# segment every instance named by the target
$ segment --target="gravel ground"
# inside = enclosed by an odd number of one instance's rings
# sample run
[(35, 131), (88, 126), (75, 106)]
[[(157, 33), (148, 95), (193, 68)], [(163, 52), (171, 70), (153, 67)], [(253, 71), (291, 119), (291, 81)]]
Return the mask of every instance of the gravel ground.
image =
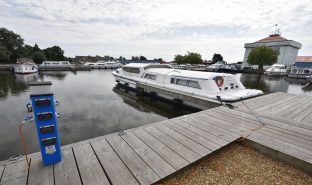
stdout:
[(275, 184), (288, 185), (303, 184), (312, 185), (312, 176), (291, 166), (269, 158), (255, 151), (242, 142), (237, 142), (228, 147), (225, 148), (212, 156), (209, 156), (198, 163), (172, 176), (160, 183), (160, 184), (175, 185), (201, 185), (208, 184), (227, 185), (231, 184), (236, 185), (260, 185)]

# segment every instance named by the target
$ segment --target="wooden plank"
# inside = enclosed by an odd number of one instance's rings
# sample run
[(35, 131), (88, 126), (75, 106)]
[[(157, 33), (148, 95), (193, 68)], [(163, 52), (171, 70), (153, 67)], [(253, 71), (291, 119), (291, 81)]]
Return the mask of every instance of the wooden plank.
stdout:
[(156, 138), (165, 145), (167, 146), (177, 153), (189, 162), (194, 162), (201, 158), (201, 156), (196, 153), (188, 148), (184, 145), (167, 135), (162, 132), (154, 127), (149, 126), (144, 128), (144, 130), (145, 130), (149, 133)]
[[(245, 100), (242, 100), (245, 102), (243, 103), (248, 105), (247, 106), (253, 109), (261, 108), (268, 105), (269, 104), (273, 102), (275, 102), (281, 100), (288, 95), (284, 93), (270, 93), (272, 94), (268, 94), (254, 98)], [(234, 104), (234, 105), (239, 107), (239, 109), (246, 109), (245, 105), (244, 106), (240, 100), (239, 102), (232, 103)]]
[(9, 164), (7, 164), (2, 175), (1, 182), (0, 184), (3, 185), (26, 185), (27, 179), (28, 170), (25, 159), (21, 161)]
[(74, 147), (73, 146), (74, 155), (76, 159), (81, 178), (83, 184), (94, 185), (99, 185), (97, 184), (105, 185), (109, 185), (109, 182), (102, 168), (93, 151), (90, 145), (91, 144), (81, 144)]
[(212, 124), (213, 124), (225, 130), (236, 133), (239, 135), (241, 135), (250, 130), (245, 126), (246, 125), (241, 123), (233, 124), (232, 124), (228, 122), (218, 118), (218, 117), (211, 116), (210, 113), (213, 115), (216, 113), (209, 112), (203, 111), (199, 114), (197, 115), (197, 119), (204, 121), (209, 121), (211, 125)]
[(107, 140), (118, 155), (121, 159), (127, 166), (129, 169), (139, 182), (141, 184), (150, 184), (154, 183), (160, 179), (160, 177), (150, 168), (126, 142), (119, 136), (115, 133), (116, 134), (111, 134), (107, 136), (106, 137)]
[(75, 160), (72, 148), (70, 148), (62, 150), (62, 161), (54, 165), (54, 169), (55, 185), (81, 185), (82, 183), (79, 176), (78, 167)]
[(220, 127), (216, 127), (215, 125), (211, 124), (207, 121), (205, 122), (196, 118), (195, 116), (186, 116), (179, 119), (181, 120), (188, 123), (189, 124), (203, 130), (212, 134), (218, 136), (227, 141), (231, 142), (235, 140), (240, 137), (237, 133), (236, 136), (231, 135), (235, 133), (231, 132), (225, 132), (224, 129), (221, 129), (220, 131)]
[(296, 145), (299, 147), (312, 151), (312, 143), (307, 141), (303, 142), (295, 137), (291, 136), (291, 135), (283, 133), (284, 132), (272, 132), (268, 129), (265, 129), (265, 127), (263, 127), (259, 129), (254, 131), (255, 132), (261, 133), (261, 134), (265, 135), (278, 139), (282, 141)]
[(268, 111), (262, 111), (264, 112), (268, 113), (266, 114), (277, 115), (282, 112), (290, 112), (291, 108), (301, 102), (303, 98), (301, 97), (303, 96), (296, 96), (296, 97), (289, 101), (285, 103), (278, 106), (274, 107)]
[(165, 160), (172, 166), (177, 170), (182, 168), (188, 165), (190, 163), (186, 161), (186, 160), (176, 153), (171, 149), (162, 143), (154, 137), (142, 129), (133, 129), (132, 132), (138, 137), (146, 144), (156, 152)]
[[(211, 151), (212, 151), (216, 150), (220, 148), (220, 145), (197, 134), (192, 131), (191, 131), (180, 126), (175, 124), (174, 122), (168, 122), (166, 125), (166, 126), (175, 131), (189, 138), (203, 146), (204, 146), (210, 150)], [(206, 154), (207, 156), (207, 152), (205, 149), (203, 152), (204, 157)], [(190, 143), (190, 147), (192, 147), (192, 143)]]
[[(221, 121), (237, 128), (241, 130), (248, 129), (250, 129), (248, 130), (256, 128), (261, 124), (257, 122), (246, 122), (242, 121), (246, 118), (243, 117), (246, 116), (242, 114), (241, 117), (238, 116), (240, 120), (236, 120), (236, 122), (237, 123), (233, 124), (230, 122), (229, 121), (229, 116), (233, 116), (231, 110), (226, 108), (221, 109), (223, 110), (216, 110), (213, 112), (203, 112), (202, 116), (205, 116), (202, 118), (207, 119), (213, 118)], [(255, 116), (253, 115), (249, 115), (248, 113), (248, 116)]]
[(293, 119), (297, 117), (301, 113), (304, 111), (308, 111), (312, 110), (312, 101), (310, 100), (309, 102), (305, 103), (299, 107), (293, 111), (292, 112), (292, 113), (286, 115), (284, 114), (280, 116), (286, 116), (290, 119)]
[[(266, 118), (262, 117), (261, 119), (266, 125), (270, 125), (292, 131), (297, 133), (302, 134), (308, 137), (311, 137), (312, 133), (312, 130), (305, 128), (300, 127), (300, 125), (293, 125), (281, 122)], [(256, 118), (252, 115), (249, 115), (241, 112), (238, 114), (245, 114), (243, 118), (241, 115), (240, 119), (251, 119), (247, 122), (252, 122), (252, 121), (256, 122)], [(233, 119), (235, 119), (234, 116)], [(231, 120), (230, 120), (228, 121), (233, 121)], [(231, 112), (233, 111), (232, 109)]]
[(43, 165), (42, 160), (42, 159), (38, 157), (39, 158), (32, 158), (31, 161), (30, 169), (29, 170), (28, 185), (54, 185), (54, 184), (53, 165), (45, 166)]
[(267, 104), (265, 106), (255, 109), (255, 111), (259, 111), (258, 112), (271, 110), (273, 108), (281, 105), (285, 103), (286, 102), (288, 102), (297, 97), (299, 96), (296, 95), (287, 95), (286, 97), (282, 99), (277, 101), (276, 99), (273, 103)]
[[(215, 130), (215, 132), (219, 132), (222, 135), (227, 135), (226, 140), (232, 141), (240, 137), (240, 135), (236, 132), (232, 130), (228, 129), (224, 129), (221, 125), (225, 126), (221, 120), (215, 119), (215, 121), (211, 121), (211, 119), (207, 119), (203, 120), (199, 118), (200, 114), (199, 114), (195, 116), (197, 117), (188, 118), (185, 120), (194, 126), (196, 126), (204, 130)], [(192, 121), (192, 120), (196, 120), (197, 121)]]
[[(269, 101), (273, 99), (276, 99), (276, 97), (279, 97), (285, 93), (281, 93), (277, 92), (278, 93), (273, 93), (267, 94), (260, 96), (250, 99), (248, 99), (244, 100), (245, 103), (251, 106), (253, 105), (254, 107), (252, 108), (256, 108), (262, 106), (263, 104), (267, 104), (266, 101)], [(238, 102), (232, 103), (235, 104), (237, 106), (241, 106), (241, 102), (240, 101)]]
[(309, 123), (312, 123), (312, 109), (311, 112), (307, 117), (302, 120), (303, 121), (305, 121)]
[[(206, 156), (208, 154), (212, 152), (212, 150), (198, 143), (182, 134), (169, 127), (169, 123), (166, 123), (166, 125), (164, 124), (158, 124), (154, 127), (160, 130), (162, 132), (166, 134), (172, 138), (178, 141), (182, 144), (196, 153), (202, 156)], [(188, 132), (190, 131), (185, 131)]]
[(312, 157), (311, 159), (312, 153), (312, 152), (302, 148), (295, 145), (284, 142), (272, 137), (255, 132), (254, 132), (249, 136), (247, 138), (253, 141), (264, 145), (284, 153), (302, 160), (309, 163), (312, 163)]
[(293, 120), (297, 121), (301, 121), (306, 118), (310, 113), (311, 115), (311, 107), (307, 108), (309, 109), (302, 110), (302, 112), (300, 114), (293, 118)]
[[(255, 118), (255, 120), (250, 120), (243, 116), (244, 115), (238, 116), (231, 114), (233, 112), (229, 112), (232, 110), (225, 110), (227, 109), (220, 111), (215, 111), (214, 114), (209, 113), (208, 115), (217, 119), (224, 120), (222, 121), (227, 122), (233, 125), (235, 125), (232, 123), (236, 123), (235, 124), (246, 128), (250, 130), (257, 128), (262, 125), (262, 124), (257, 121), (254, 115), (248, 114), (248, 116), (251, 116)], [(261, 120), (262, 122), (262, 119)]]
[(284, 111), (281, 111), (277, 114), (276, 115), (280, 116), (284, 116), (289, 117), (293, 114), (297, 112), (296, 111), (300, 110), (304, 110), (306, 106), (307, 106), (311, 105), (308, 103), (312, 103), (312, 101), (308, 102), (306, 96), (300, 96), (301, 98), (295, 103), (290, 107), (287, 108), (287, 112), (285, 109), (281, 109)]
[[(299, 132), (295, 132), (294, 130), (286, 128), (281, 128), (275, 125), (274, 123), (278, 122), (277, 121), (269, 119), (263, 118), (264, 117), (260, 118), (266, 123), (265, 127), (269, 129), (274, 130), (277, 132), (280, 132), (289, 134), (294, 136), (311, 142), (312, 141), (312, 137), (308, 135), (305, 135)], [(258, 122), (256, 121), (254, 116), (243, 112), (239, 112), (234, 110), (225, 110), (225, 112), (230, 111), (230, 114), (225, 114), (227, 115), (222, 117), (225, 117), (230, 116), (230, 117), (226, 119), (231, 120), (236, 119), (235, 117), (236, 115), (239, 119), (243, 119), (247, 126), (247, 123), (256, 122), (254, 123)], [(230, 121), (228, 121), (232, 124), (237, 124)]]
[(106, 140), (102, 138), (102, 139), (91, 143), (92, 146), (104, 169), (112, 184), (117, 185), (122, 185), (126, 184), (131, 185), (138, 185), (139, 183), (122, 161), (114, 151)]
[(121, 136), (129, 145), (145, 162), (162, 178), (163, 178), (176, 171), (175, 170), (175, 169), (163, 159), (155, 152), (130, 131), (127, 131), (126, 134)]
[(196, 133), (201, 136), (207, 139), (212, 141), (220, 146), (224, 146), (230, 143), (220, 137), (212, 134), (210, 133), (193, 126), (185, 122), (175, 119), (171, 120), (171, 121), (195, 133)]

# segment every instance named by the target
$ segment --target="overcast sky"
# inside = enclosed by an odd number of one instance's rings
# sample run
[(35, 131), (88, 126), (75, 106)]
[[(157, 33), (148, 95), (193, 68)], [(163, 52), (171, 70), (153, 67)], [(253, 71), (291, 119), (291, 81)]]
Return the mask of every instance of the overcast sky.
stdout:
[(197, 0), (0, 0), (0, 27), (5, 27), (19, 34), (25, 39), (25, 43), (32, 45), (36, 43), (42, 48), (57, 45), (61, 46), (65, 51), (65, 55), (72, 57), (76, 55), (110, 55), (116, 57), (122, 56), (129, 57), (136, 55), (143, 55), (150, 59), (162, 57), (166, 60), (172, 60), (175, 54), (184, 53), (188, 51), (199, 52), (206, 59), (211, 59), (213, 53), (221, 53), (228, 62), (236, 62), (242, 60), (244, 53), (244, 43), (256, 41), (269, 35), (275, 23), (279, 24), (283, 37), (303, 43), (302, 49), (299, 51), (299, 55), (312, 55), (312, 4), (310, 0)]

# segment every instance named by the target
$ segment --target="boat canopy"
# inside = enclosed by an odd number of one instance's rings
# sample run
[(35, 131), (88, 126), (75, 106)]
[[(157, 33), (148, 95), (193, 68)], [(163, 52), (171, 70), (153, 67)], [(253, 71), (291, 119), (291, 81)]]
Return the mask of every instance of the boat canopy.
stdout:
[(150, 68), (145, 71), (148, 73), (164, 74), (169, 75), (176, 77), (190, 78), (199, 79), (203, 79), (207, 80), (211, 79), (212, 81), (215, 77), (220, 76), (224, 76), (222, 77), (229, 76), (233, 76), (230, 74), (220, 73), (216, 73), (208, 72), (210, 73), (204, 72), (193, 71), (183, 70), (172, 69), (158, 68)]

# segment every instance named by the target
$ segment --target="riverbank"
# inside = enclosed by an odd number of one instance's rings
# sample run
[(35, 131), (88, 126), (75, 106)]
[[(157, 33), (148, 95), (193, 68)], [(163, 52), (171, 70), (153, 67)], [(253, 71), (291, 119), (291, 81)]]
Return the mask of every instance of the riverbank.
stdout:
[[(90, 66), (78, 65), (72, 65), (72, 66), (65, 67), (67, 66), (60, 67), (58, 66), (39, 66), (39, 71), (86, 71), (91, 70)], [(0, 71), (12, 71), (13, 67), (11, 67), (15, 64), (0, 64)]]
[(312, 176), (282, 162), (274, 160), (261, 154), (254, 150), (245, 142), (236, 142), (220, 151), (214, 155), (205, 158), (199, 162), (189, 167), (166, 179), (158, 184), (175, 185), (195, 185), (216, 184), (220, 185), (237, 184), (237, 185), (252, 184), (256, 185), (271, 184), (296, 185), (294, 184), (307, 185), (312, 184)]

